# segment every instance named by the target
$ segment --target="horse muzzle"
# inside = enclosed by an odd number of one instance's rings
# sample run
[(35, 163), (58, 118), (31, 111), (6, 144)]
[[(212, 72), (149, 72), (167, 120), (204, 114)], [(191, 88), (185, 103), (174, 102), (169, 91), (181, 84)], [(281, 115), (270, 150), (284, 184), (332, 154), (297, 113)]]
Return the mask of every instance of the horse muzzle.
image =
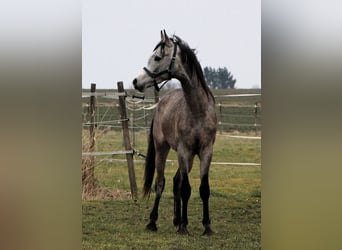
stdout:
[(138, 82), (137, 78), (135, 78), (132, 83), (135, 89), (141, 92), (143, 92), (145, 88), (145, 86), (143, 85), (139, 85)]

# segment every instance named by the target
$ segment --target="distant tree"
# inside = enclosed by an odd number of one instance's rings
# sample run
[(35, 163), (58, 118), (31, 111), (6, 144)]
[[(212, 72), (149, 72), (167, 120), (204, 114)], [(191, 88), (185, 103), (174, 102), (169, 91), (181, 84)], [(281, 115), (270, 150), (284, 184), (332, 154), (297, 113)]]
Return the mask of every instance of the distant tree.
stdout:
[(222, 89), (233, 88), (235, 87), (236, 79), (234, 79), (232, 74), (228, 70), (226, 67), (221, 68), (221, 66), (217, 69), (210, 67), (206, 67), (203, 69), (206, 80), (209, 87), (215, 89)]

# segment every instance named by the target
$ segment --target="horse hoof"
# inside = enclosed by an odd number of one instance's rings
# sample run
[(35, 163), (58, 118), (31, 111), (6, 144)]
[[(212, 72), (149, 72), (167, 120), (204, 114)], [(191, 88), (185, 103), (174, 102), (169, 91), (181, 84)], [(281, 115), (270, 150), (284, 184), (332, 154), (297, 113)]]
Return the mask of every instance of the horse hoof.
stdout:
[(206, 226), (204, 231), (202, 235), (202, 236), (207, 235), (208, 236), (212, 236), (214, 233), (209, 226)]
[(157, 227), (155, 222), (151, 222), (146, 226), (146, 230), (151, 231), (157, 231)]
[(176, 227), (180, 225), (180, 220), (178, 219), (173, 219), (173, 225)]
[(183, 235), (190, 235), (190, 234), (187, 229), (186, 226), (182, 225), (180, 225), (177, 231), (178, 234)]

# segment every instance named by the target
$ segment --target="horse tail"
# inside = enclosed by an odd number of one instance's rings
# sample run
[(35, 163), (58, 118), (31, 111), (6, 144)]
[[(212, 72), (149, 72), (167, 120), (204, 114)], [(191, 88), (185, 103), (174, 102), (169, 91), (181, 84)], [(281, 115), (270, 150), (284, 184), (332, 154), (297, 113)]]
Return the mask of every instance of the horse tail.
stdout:
[(144, 182), (144, 192), (143, 197), (145, 198), (150, 195), (152, 183), (153, 181), (155, 169), (155, 155), (156, 155), (154, 143), (153, 128), (153, 119), (152, 121), (149, 136), (148, 147), (147, 154), (145, 162)]

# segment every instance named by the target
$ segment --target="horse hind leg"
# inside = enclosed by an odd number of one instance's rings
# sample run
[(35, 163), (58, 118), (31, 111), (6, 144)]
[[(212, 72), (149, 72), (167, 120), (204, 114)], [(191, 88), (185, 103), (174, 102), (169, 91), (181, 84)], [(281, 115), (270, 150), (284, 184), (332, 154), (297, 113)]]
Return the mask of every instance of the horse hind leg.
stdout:
[(180, 187), (180, 174), (179, 169), (178, 169), (173, 179), (173, 185), (174, 203), (174, 217), (173, 222), (174, 226), (178, 227), (180, 225), (181, 221), (181, 205), (180, 190), (179, 185)]
[(193, 156), (186, 154), (180, 154), (179, 152), (178, 156), (179, 168), (174, 178), (174, 190), (173, 188), (174, 194), (174, 225), (178, 227), (177, 233), (184, 234), (190, 234), (187, 230), (188, 220), (187, 211), (188, 203), (191, 193), (191, 187), (189, 183), (188, 172), (191, 169), (193, 160)]
[(210, 190), (208, 172), (209, 172), (209, 168), (212, 156), (212, 153), (208, 153), (208, 154), (201, 157), (200, 172), (201, 172), (200, 176), (201, 180), (199, 191), (200, 191), (200, 196), (202, 200), (203, 204), (203, 218), (202, 223), (205, 229), (202, 235), (206, 235), (210, 236), (214, 233), (211, 229), (210, 225), (211, 223), (209, 215), (209, 202)]
[(211, 224), (209, 216), (209, 202), (210, 190), (208, 178), (208, 174), (206, 174), (201, 178), (200, 191), (200, 196), (202, 200), (203, 204), (203, 218), (202, 223), (205, 229), (202, 235), (207, 235), (209, 236), (213, 234), (213, 232), (211, 229), (210, 224)]

